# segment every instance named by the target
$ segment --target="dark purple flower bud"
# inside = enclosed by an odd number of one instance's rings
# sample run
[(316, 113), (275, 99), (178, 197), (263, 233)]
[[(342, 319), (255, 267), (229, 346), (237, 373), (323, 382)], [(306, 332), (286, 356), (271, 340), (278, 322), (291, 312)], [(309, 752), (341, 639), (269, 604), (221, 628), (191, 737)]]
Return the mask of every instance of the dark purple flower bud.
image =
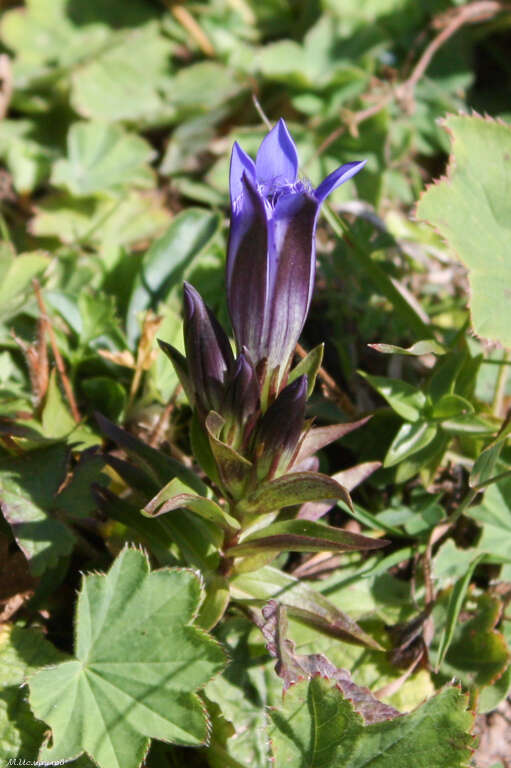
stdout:
[(285, 471), (294, 457), (304, 425), (307, 394), (307, 376), (303, 375), (284, 388), (263, 416), (254, 439), (254, 447), (257, 463), (257, 473), (259, 479), (270, 478)]
[(222, 402), (225, 382), (228, 371), (232, 369), (234, 359), (228, 338), (211, 311), (204, 303), (199, 293), (190, 284), (184, 283), (184, 340), (189, 373), (195, 395), (196, 404), (203, 417), (211, 410), (218, 410)]
[(255, 162), (235, 143), (231, 156), (230, 187), (232, 217), (227, 262), (227, 288), (229, 309), (238, 350), (245, 345), (258, 371), (262, 361), (267, 360), (267, 376), (272, 377), (277, 370), (277, 388), (284, 376), (307, 316), (312, 294), (315, 271), (315, 231), (320, 206), (330, 192), (356, 174), (364, 166), (365, 161), (348, 163), (330, 174), (315, 191), (307, 181), (298, 178), (298, 158), (296, 148), (284, 121), (280, 120), (261, 143)]
[(245, 348), (237, 358), (227, 384), (222, 405), (220, 412), (224, 418), (232, 420), (240, 429), (244, 427), (247, 421), (259, 411), (260, 397), (259, 385), (256, 374)]

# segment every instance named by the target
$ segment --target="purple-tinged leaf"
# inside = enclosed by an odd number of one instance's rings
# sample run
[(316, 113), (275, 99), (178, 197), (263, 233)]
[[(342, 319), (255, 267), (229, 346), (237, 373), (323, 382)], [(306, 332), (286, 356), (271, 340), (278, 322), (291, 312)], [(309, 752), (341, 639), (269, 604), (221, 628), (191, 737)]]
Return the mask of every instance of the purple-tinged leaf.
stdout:
[(291, 685), (301, 679), (319, 676), (326, 679), (335, 680), (345, 698), (350, 700), (354, 708), (362, 717), (366, 724), (380, 722), (392, 719), (401, 714), (398, 710), (378, 700), (369, 689), (355, 684), (347, 670), (337, 667), (323, 654), (297, 655), (294, 643), (287, 638), (287, 615), (286, 608), (275, 600), (271, 600), (262, 610), (263, 621), (260, 628), (265, 638), (267, 648), (271, 656), (277, 659), (276, 672), (284, 681), (284, 693)]
[(341, 499), (351, 508), (352, 503), (348, 492), (338, 483), (328, 476), (320, 473), (304, 472), (296, 472), (284, 475), (260, 486), (255, 492), (242, 501), (240, 505), (243, 511), (254, 513), (259, 513), (272, 511), (314, 500), (329, 499)]
[(311, 429), (306, 435), (303, 441), (294, 463), (298, 463), (315, 454), (316, 452), (362, 426), (373, 417), (367, 416), (357, 421), (321, 427)]
[(194, 388), (190, 378), (187, 361), (184, 355), (183, 355), (172, 345), (158, 338), (158, 343), (161, 349), (169, 359), (172, 364), (177, 375), (180, 383), (184, 390), (191, 406), (193, 407), (195, 400)]
[(231, 595), (238, 601), (261, 605), (273, 597), (286, 606), (290, 616), (327, 634), (345, 641), (382, 651), (383, 649), (372, 637), (362, 630), (353, 619), (341, 611), (322, 594), (287, 573), (266, 565), (255, 572), (236, 574), (231, 579)]
[[(332, 477), (350, 492), (383, 465), (376, 460), (375, 462), (365, 462), (335, 474)], [(303, 505), (300, 510), (297, 517), (300, 519), (317, 520), (326, 514), (335, 505), (330, 501), (322, 502), (309, 502)]]
[(382, 539), (375, 539), (309, 520), (288, 520), (271, 524), (246, 537), (239, 543), (227, 550), (228, 556), (240, 556), (256, 554), (260, 552), (278, 552), (285, 551), (312, 552), (316, 551), (347, 552), (377, 549), (386, 546), (389, 542)]
[(233, 498), (238, 499), (243, 494), (252, 464), (231, 447), (220, 440), (219, 436), (224, 425), (225, 421), (218, 413), (211, 411), (208, 415), (205, 423), (212, 452), (218, 469), (220, 480), (225, 488)]
[(142, 511), (147, 517), (156, 517), (169, 512), (184, 508), (189, 510), (201, 517), (228, 530), (239, 530), (240, 526), (239, 522), (225, 511), (213, 500), (196, 494), (185, 484), (176, 478), (169, 483), (154, 497), (146, 505)]

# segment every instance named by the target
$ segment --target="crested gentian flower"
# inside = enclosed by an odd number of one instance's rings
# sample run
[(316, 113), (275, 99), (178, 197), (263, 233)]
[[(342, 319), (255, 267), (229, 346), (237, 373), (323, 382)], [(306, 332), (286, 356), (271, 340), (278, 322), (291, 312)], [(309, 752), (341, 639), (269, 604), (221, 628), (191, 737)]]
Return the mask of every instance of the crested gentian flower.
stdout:
[(229, 310), (238, 350), (245, 347), (261, 377), (271, 382), (275, 394), (279, 389), (305, 322), (311, 300), (315, 270), (315, 229), (320, 208), (329, 193), (356, 174), (364, 166), (365, 161), (347, 163), (332, 173), (315, 189), (305, 180), (298, 178), (298, 159), (296, 147), (282, 118), (261, 143), (255, 162), (235, 143), (232, 151), (230, 173), (230, 189), (232, 216), (227, 261), (227, 289)]

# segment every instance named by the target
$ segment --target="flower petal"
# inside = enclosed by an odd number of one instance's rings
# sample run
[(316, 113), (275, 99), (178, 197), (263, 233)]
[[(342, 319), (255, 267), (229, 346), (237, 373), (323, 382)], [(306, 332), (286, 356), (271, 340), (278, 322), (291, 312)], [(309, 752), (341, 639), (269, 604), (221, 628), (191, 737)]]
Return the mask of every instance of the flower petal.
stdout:
[(282, 184), (292, 184), (296, 181), (298, 169), (298, 157), (296, 147), (283, 119), (280, 119), (276, 126), (269, 132), (262, 142), (258, 151), (255, 165), (257, 182), (269, 191), (275, 186), (275, 182)]
[(315, 196), (319, 203), (322, 203), (330, 193), (355, 175), (363, 168), (367, 161), (363, 160), (348, 163), (340, 167), (325, 178), (315, 191)]
[(256, 365), (260, 359), (259, 353), (265, 320), (268, 288), (268, 274), (267, 217), (264, 202), (247, 175), (242, 175), (242, 208), (232, 213), (227, 262), (227, 295), (230, 316), (239, 352), (245, 345)]
[(230, 191), (231, 205), (235, 206), (235, 201), (239, 200), (243, 193), (242, 178), (244, 172), (249, 178), (255, 183), (256, 174), (255, 165), (252, 159), (248, 156), (237, 142), (235, 142), (232, 149), (230, 165)]
[(270, 370), (277, 365), (284, 370), (294, 350), (305, 322), (309, 307), (313, 288), (315, 269), (315, 228), (319, 206), (315, 198), (305, 192), (286, 195), (279, 200), (269, 224), (270, 232), (269, 258), (270, 270), (270, 282), (269, 315), (265, 345), (268, 350), (268, 365)]

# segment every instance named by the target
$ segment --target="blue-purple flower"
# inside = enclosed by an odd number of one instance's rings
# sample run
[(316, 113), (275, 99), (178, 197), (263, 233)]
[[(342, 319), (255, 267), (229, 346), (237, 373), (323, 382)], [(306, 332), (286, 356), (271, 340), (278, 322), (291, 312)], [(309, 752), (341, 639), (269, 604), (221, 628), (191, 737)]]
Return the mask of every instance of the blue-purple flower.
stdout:
[(279, 390), (305, 322), (312, 295), (315, 271), (315, 230), (320, 207), (330, 192), (355, 175), (364, 166), (365, 161), (347, 163), (332, 173), (315, 189), (305, 180), (298, 177), (298, 159), (296, 147), (282, 118), (261, 143), (255, 162), (235, 143), (232, 151), (230, 172), (231, 224), (227, 261), (227, 290), (230, 315), (238, 350), (245, 347), (261, 377), (271, 382), (275, 391)]

